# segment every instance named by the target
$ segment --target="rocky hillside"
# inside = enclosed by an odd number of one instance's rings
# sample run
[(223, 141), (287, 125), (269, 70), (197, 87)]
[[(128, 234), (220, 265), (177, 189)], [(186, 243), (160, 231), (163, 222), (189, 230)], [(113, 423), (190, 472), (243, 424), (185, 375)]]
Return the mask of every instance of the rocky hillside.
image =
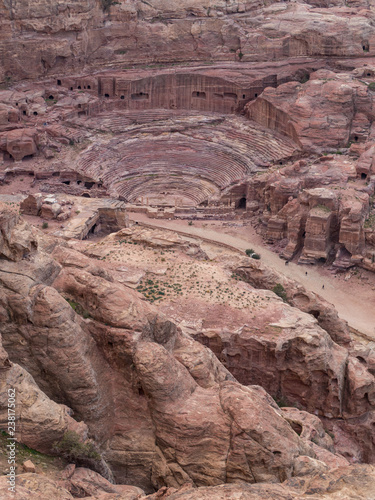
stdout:
[(6, 84), (22, 79), (33, 79), (53, 75), (57, 77), (76, 72), (124, 65), (205, 61), (262, 61), (279, 60), (297, 56), (354, 57), (373, 55), (374, 39), (373, 14), (370, 1), (364, 0), (350, 2), (324, 2), (290, 3), (253, 0), (236, 1), (210, 0), (204, 3), (196, 0), (186, 0), (177, 3), (166, 0), (157, 1), (125, 0), (116, 1), (108, 0), (84, 0), (71, 3), (62, 1), (55, 3), (20, 0), (9, 2), (3, 0), (0, 4), (0, 81)]
[[(268, 495), (286, 494), (286, 498), (302, 498), (316, 487), (310, 478), (324, 471), (340, 491), (342, 474), (354, 479), (347, 488), (364, 493), (374, 472), (371, 466), (349, 466), (350, 462), (374, 460), (368, 437), (373, 420), (375, 382), (371, 362), (354, 357), (344, 327), (332, 310), (330, 326), (323, 330), (314, 317), (284, 302), (274, 294), (254, 287), (265, 287), (273, 277), (251, 259), (230, 258), (223, 263), (209, 264), (204, 253), (194, 251), (170, 234), (139, 233), (140, 229), (124, 230), (94, 244), (71, 245), (32, 230), (15, 211), (3, 205), (1, 221), (1, 325), (2, 347), (1, 393), (4, 398), (9, 384), (17, 390), (19, 440), (28, 446), (45, 453), (65, 453), (72, 459), (72, 441), (80, 443), (80, 453), (73, 459), (78, 465), (98, 471), (104, 478), (79, 468), (65, 471), (56, 484), (38, 476), (20, 476), (20, 490), (34, 496), (46, 490), (58, 498), (70, 498), (82, 490), (97, 499), (103, 491), (115, 493), (121, 498), (138, 498), (140, 490), (110, 484), (133, 485), (150, 494), (155, 489), (172, 498), (234, 498), (238, 493), (264, 499), (262, 486), (250, 487), (255, 483), (283, 483), (266, 490)], [(160, 291), (171, 286), (169, 293), (138, 291), (128, 285), (136, 266), (133, 255), (142, 256), (137, 269), (143, 273), (148, 262), (144, 281), (149, 284), (161, 261), (168, 266), (202, 269), (203, 273), (216, 271), (223, 290), (226, 282), (251, 305), (239, 308), (239, 297), (225, 302), (219, 297), (207, 300), (198, 291), (187, 301), (180, 297), (179, 289), (166, 279)], [(128, 261), (119, 281), (119, 261), (128, 253)], [(7, 417), (3, 398), (0, 417), (3, 428)], [(225, 483), (244, 482), (249, 485), (220, 487)], [(293, 294), (293, 283), (283, 283), (289, 294)], [(233, 270), (246, 281), (232, 279)], [(232, 319), (224, 324), (219, 321), (223, 315)], [(327, 315), (327, 304), (317, 306)], [(126, 250), (137, 243), (135, 254)], [(154, 300), (161, 298), (158, 309)], [(199, 328), (199, 318), (206, 318)]]

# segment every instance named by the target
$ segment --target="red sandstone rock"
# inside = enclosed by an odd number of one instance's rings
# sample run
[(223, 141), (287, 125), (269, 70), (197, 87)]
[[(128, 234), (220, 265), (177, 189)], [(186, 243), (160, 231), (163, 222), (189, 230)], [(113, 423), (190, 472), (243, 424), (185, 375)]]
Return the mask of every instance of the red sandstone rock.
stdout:
[(24, 462), (22, 466), (23, 466), (23, 471), (26, 473), (35, 473), (36, 471), (36, 470), (35, 466), (31, 460), (28, 460)]
[(22, 221), (21, 221), (17, 211), (2, 203), (0, 206), (0, 225), (1, 229), (0, 238), (0, 257), (16, 261), (20, 260), (27, 255), (35, 252), (37, 245), (36, 240), (32, 235), (32, 231), (29, 225)]
[(58, 216), (61, 212), (61, 207), (58, 203), (48, 204), (44, 203), (41, 207), (41, 217), (45, 219), (57, 219)]
[(3, 133), (0, 137), (0, 144), (5, 144), (0, 148), (3, 148), (13, 157), (15, 161), (20, 161), (26, 156), (34, 155), (37, 151), (37, 147), (38, 137), (37, 133), (35, 129), (16, 129), (9, 132)]
[[(89, 258), (68, 248), (56, 247), (53, 253), (59, 264), (41, 251), (54, 245), (43, 236), (39, 251), (31, 258), (17, 263), (18, 280), (8, 276), (14, 269), (14, 263), (3, 258), (0, 262), (2, 320), (0, 330), (12, 359), (19, 361), (33, 373), (41, 389), (56, 398), (63, 394), (66, 401), (104, 444), (106, 458), (112, 467), (117, 480), (125, 484), (135, 482), (149, 490), (152, 486), (178, 486), (190, 481), (196, 484), (218, 484), (227, 477), (244, 479), (248, 481), (281, 481), (298, 470), (299, 474), (321, 469), (321, 464), (313, 460), (299, 459), (300, 456), (317, 456), (309, 440), (298, 437), (263, 389), (242, 387), (207, 349), (181, 334), (175, 324), (140, 299), (139, 294), (113, 281), (113, 277)], [(281, 391), (286, 394), (295, 394), (296, 382), (308, 380), (310, 370), (314, 375), (312, 389), (305, 383), (301, 399), (309, 408), (336, 415), (340, 410), (341, 387), (347, 353), (332, 342), (312, 320), (275, 299), (272, 321), (263, 319), (283, 330), (279, 340), (284, 347), (280, 352), (300, 353), (285, 362), (285, 369), (281, 371)], [(252, 344), (232, 341), (227, 354), (233, 374), (247, 375), (238, 357), (252, 349)], [(80, 317), (57, 291), (55, 286), (86, 311), (90, 311), (90, 317)], [(364, 384), (356, 377), (352, 403), (363, 397)], [(268, 383), (267, 372), (262, 364), (257, 363), (261, 384)], [(41, 433), (34, 431), (32, 444), (39, 449)], [(311, 345), (322, 347), (317, 358), (311, 358)], [(57, 434), (55, 423), (45, 430)], [(236, 337), (246, 340), (244, 330)], [(322, 398), (322, 387), (330, 386)], [(258, 343), (263, 334), (257, 333)], [(333, 456), (326, 454), (332, 464)], [(331, 376), (326, 369), (329, 364)]]
[(374, 472), (374, 467), (363, 465), (348, 467), (339, 467), (333, 471), (290, 479), (281, 485), (273, 484), (230, 484), (211, 487), (184, 489), (171, 494), (167, 492), (163, 495), (154, 494), (146, 498), (152, 500), (156, 499), (183, 500), (230, 500), (234, 499), (243, 500), (273, 500), (277, 499), (284, 500), (296, 500), (309, 499), (314, 500), (344, 498), (348, 500), (366, 500), (370, 498), (373, 492)]
[(357, 112), (365, 113), (367, 120), (372, 120), (372, 95), (364, 86), (346, 74), (336, 77), (335, 73), (324, 70), (320, 70), (310, 76), (310, 81), (302, 85), (296, 82), (291, 82), (280, 86), (276, 89), (267, 88), (257, 100), (248, 104), (246, 108), (247, 115), (258, 122), (290, 137), (301, 144), (308, 150), (318, 152), (329, 149), (332, 151), (338, 148), (346, 147), (354, 134), (351, 128)]
[(42, 206), (42, 194), (39, 193), (35, 195), (29, 194), (20, 204), (20, 208), (23, 214), (32, 215), (36, 216), (40, 214), (40, 210)]
[[(16, 496), (21, 499), (37, 498), (41, 500), (49, 500), (53, 499), (58, 500), (72, 500), (73, 496), (65, 489), (52, 480), (43, 475), (28, 473), (17, 475)], [(0, 494), (2, 499), (7, 500), (11, 500), (15, 498), (14, 492), (9, 491), (8, 477), (4, 476), (1, 476), (0, 481)]]
[[(294, 460), (300, 454), (309, 453), (308, 448), (302, 444), (297, 435), (275, 410), (250, 388), (244, 388), (234, 382), (223, 382), (219, 390), (218, 386), (206, 389), (198, 387), (187, 371), (160, 346), (150, 343), (139, 344), (136, 352), (135, 361), (144, 390), (151, 399), (150, 406), (156, 428), (157, 443), (165, 460), (165, 473), (174, 474), (175, 478), (171, 484), (180, 484), (190, 478), (195, 484), (218, 484), (223, 481), (223, 475), (232, 480), (244, 480), (249, 482), (272, 481), (281, 481), (291, 474)], [(280, 436), (277, 443), (272, 439), (273, 432)], [(199, 436), (204, 436), (204, 446), (199, 445)], [(229, 453), (223, 456), (223, 450), (229, 447)]]
[(4, 373), (1, 373), (0, 380), (0, 417), (1, 425), (5, 427), (7, 420), (7, 400), (8, 394), (7, 387), (14, 387), (17, 394), (17, 405), (19, 418), (17, 428), (19, 440), (27, 445), (31, 448), (36, 449), (45, 453), (51, 453), (55, 443), (60, 440), (67, 431), (73, 431), (85, 439), (87, 434), (87, 427), (83, 422), (79, 423), (74, 420), (71, 416), (71, 410), (65, 406), (57, 404), (45, 395), (39, 388), (29, 373), (18, 365), (15, 364)]
[(144, 495), (144, 492), (139, 488), (133, 486), (117, 485), (112, 484), (97, 473), (89, 469), (82, 468), (76, 468), (69, 480), (70, 484), (70, 492), (75, 496), (92, 496), (96, 498), (101, 498), (101, 493), (108, 493), (116, 495), (127, 500), (134, 500)]
[(235, 272), (244, 277), (246, 281), (256, 288), (272, 290), (278, 283), (282, 284), (286, 292), (288, 302), (302, 311), (309, 313), (317, 317), (319, 323), (322, 328), (328, 332), (331, 337), (336, 343), (346, 346), (350, 343), (350, 336), (347, 324), (338, 317), (337, 313), (329, 303), (313, 292), (308, 292), (305, 288), (295, 281), (287, 278), (274, 270), (266, 267), (252, 259), (243, 259), (242, 262), (237, 262), (230, 268)]
[[(228, 2), (221, 0), (210, 1), (204, 6), (198, 1), (186, 0), (177, 4), (169, 1), (149, 3), (137, 2), (114, 4), (106, 11), (98, 4), (88, 6), (79, 1), (70, 15), (64, 10), (58, 13), (48, 4), (43, 3), (32, 13), (26, 12), (22, 4), (14, 5), (11, 10), (4, 9), (1, 24), (2, 37), (1, 50), (4, 55), (4, 63), (0, 76), (0, 81), (9, 83), (10, 78), (23, 79), (43, 77), (48, 74), (59, 79), (83, 66), (95, 68), (99, 66), (131, 65), (136, 61), (140, 63), (179, 61), (260, 61), (300, 56), (330, 56), (362, 57), (373, 53), (372, 40), (374, 35), (371, 23), (371, 12), (365, 9), (314, 9), (304, 4), (291, 4), (268, 7), (258, 1)], [(79, 34), (73, 47), (69, 41), (68, 34), (74, 30)], [(80, 83), (91, 84), (93, 79), (88, 76)], [(25, 32), (38, 33), (30, 39), (26, 37)], [(121, 29), (124, 23), (129, 27), (125, 35)], [(17, 41), (10, 43), (11, 33)], [(254, 17), (255, 10), (257, 23), (250, 22)], [(103, 22), (107, 19), (111, 20), (108, 25)], [(168, 20), (168, 30), (164, 27)]]

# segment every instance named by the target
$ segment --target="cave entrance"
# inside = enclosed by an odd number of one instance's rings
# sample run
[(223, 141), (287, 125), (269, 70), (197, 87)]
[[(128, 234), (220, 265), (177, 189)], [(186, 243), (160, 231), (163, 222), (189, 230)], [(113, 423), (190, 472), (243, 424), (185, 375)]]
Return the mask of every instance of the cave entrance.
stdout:
[(318, 310), (312, 310), (308, 312), (315, 317), (317, 319), (318, 319), (320, 315), (320, 311)]
[(95, 223), (90, 229), (87, 234), (86, 238), (90, 238), (89, 237), (95, 234), (95, 230), (97, 229), (97, 223)]
[(246, 209), (246, 197), (243, 197), (238, 201), (237, 206), (236, 208), (239, 209)]
[(195, 91), (192, 93), (192, 97), (198, 98), (201, 99), (206, 99), (206, 93), (201, 91)]
[(361, 173), (361, 179), (364, 180), (367, 178), (367, 174), (365, 173)]
[(134, 100), (145, 100), (149, 99), (149, 95), (148, 93), (138, 92), (140, 93), (131, 94), (131, 99)]

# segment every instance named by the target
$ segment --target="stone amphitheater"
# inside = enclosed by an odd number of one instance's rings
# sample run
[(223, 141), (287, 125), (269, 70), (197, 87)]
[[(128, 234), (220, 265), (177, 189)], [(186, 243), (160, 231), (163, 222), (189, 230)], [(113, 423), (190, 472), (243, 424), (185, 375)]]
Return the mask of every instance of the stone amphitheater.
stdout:
[[(246, 208), (246, 183), (256, 173), (296, 157), (302, 152), (298, 142), (246, 118), (244, 110), (246, 105), (258, 97), (266, 87), (277, 86), (279, 82), (287, 80), (285, 67), (265, 68), (237, 68), (235, 64), (226, 80), (221, 76), (229, 71), (225, 67), (197, 68), (178, 68), (154, 71), (152, 76), (146, 76), (147, 71), (131, 71), (120, 73), (50, 80), (40, 85), (40, 92), (47, 105), (44, 109), (20, 93), (28, 94), (27, 86), (9, 94), (10, 102), (16, 109), (16, 115), (11, 120), (20, 120), (48, 135), (64, 135), (71, 145), (95, 136), (95, 143), (84, 150), (73, 164), (62, 159), (58, 172), (50, 171), (49, 177), (60, 177), (59, 181), (66, 186), (81, 186), (80, 190), (69, 189), (72, 193), (91, 196), (100, 192), (132, 204), (147, 206), (184, 208), (225, 206), (232, 208)], [(38, 148), (32, 145), (30, 151), (25, 144), (34, 138), (22, 136), (22, 146), (6, 141), (4, 156), (7, 173), (11, 176), (12, 162), (34, 154)], [(33, 171), (30, 163), (29, 174), (45, 181), (48, 175), (42, 165)], [(297, 61), (293, 73), (302, 78), (309, 74), (306, 66)], [(56, 121), (64, 130), (56, 129)], [(264, 76), (254, 79), (256, 73)]]

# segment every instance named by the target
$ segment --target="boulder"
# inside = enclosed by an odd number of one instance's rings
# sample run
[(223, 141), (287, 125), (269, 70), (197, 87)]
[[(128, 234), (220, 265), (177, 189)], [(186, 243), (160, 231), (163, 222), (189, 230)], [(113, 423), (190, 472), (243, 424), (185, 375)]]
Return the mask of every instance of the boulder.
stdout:
[(25, 156), (29, 156), (33, 155), (37, 152), (38, 134), (36, 129), (15, 129), (8, 132), (3, 133), (0, 139), (0, 143), (4, 143), (5, 150), (13, 157), (15, 161), (21, 161)]
[(22, 213), (28, 215), (39, 216), (40, 212), (42, 206), (43, 196), (40, 192), (36, 194), (30, 194), (21, 202), (20, 207)]
[(36, 468), (32, 461), (31, 460), (27, 460), (22, 464), (23, 470), (26, 473), (34, 473), (36, 472)]

